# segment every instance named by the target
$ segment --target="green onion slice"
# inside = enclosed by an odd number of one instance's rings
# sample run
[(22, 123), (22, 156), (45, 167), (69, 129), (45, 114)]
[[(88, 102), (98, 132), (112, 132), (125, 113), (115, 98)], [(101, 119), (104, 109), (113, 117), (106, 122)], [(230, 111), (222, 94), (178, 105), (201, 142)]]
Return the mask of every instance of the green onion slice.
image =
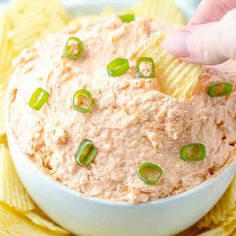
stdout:
[(79, 59), (80, 57), (83, 53), (84, 49), (82, 41), (79, 38), (75, 37), (70, 37), (67, 42), (64, 49), (64, 56), (70, 59), (75, 60)]
[(136, 70), (136, 71), (140, 78), (153, 78), (155, 75), (155, 64), (152, 58), (150, 57), (140, 57), (137, 59)]
[(119, 15), (119, 18), (123, 21), (121, 22), (128, 23), (129, 23), (135, 20), (135, 15), (133, 14), (127, 14), (123, 15)]
[(107, 69), (109, 76), (115, 77), (120, 76), (126, 73), (129, 69), (129, 61), (127, 59), (123, 58), (117, 58), (112, 61), (107, 65)]
[(221, 97), (230, 95), (233, 90), (233, 85), (231, 83), (223, 82), (219, 82), (221, 83), (216, 83), (209, 86), (207, 92), (210, 97)]
[(44, 104), (46, 102), (47, 102), (49, 95), (49, 93), (45, 90), (42, 88), (40, 87), (36, 89), (32, 95), (29, 101), (29, 105), (32, 109), (36, 110), (40, 110)]
[(92, 142), (88, 140), (85, 140), (81, 143), (76, 155), (76, 163), (82, 166), (87, 166), (92, 162), (95, 157), (97, 153), (97, 150), (95, 146)]
[(93, 100), (91, 93), (87, 90), (85, 89), (81, 89), (76, 91), (73, 97), (73, 106), (74, 110), (78, 111), (82, 113), (87, 113), (91, 111), (92, 104)]
[(181, 159), (185, 161), (200, 161), (205, 159), (206, 155), (206, 149), (205, 145), (204, 145), (200, 143), (193, 143), (183, 146), (180, 152), (181, 156)]
[(158, 165), (151, 163), (142, 163), (139, 167), (138, 171), (138, 175), (141, 180), (150, 185), (155, 185), (159, 180), (163, 173), (162, 169)]

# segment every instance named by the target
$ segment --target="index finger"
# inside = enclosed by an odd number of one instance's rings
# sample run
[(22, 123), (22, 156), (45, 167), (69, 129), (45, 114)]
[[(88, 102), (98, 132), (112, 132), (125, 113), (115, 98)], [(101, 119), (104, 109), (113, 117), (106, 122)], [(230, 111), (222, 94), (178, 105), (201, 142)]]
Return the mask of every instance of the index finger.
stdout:
[(189, 22), (188, 25), (193, 25), (202, 24), (206, 23), (220, 20), (227, 12), (235, 8), (236, 8), (236, 1), (234, 0), (202, 0), (197, 11)]

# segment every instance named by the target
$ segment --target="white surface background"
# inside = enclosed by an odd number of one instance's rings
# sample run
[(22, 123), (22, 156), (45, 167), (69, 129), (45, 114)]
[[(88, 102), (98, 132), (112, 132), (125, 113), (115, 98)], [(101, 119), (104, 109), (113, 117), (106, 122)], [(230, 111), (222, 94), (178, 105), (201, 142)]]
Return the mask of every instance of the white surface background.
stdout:
[(1, 7), (7, 3), (9, 1), (7, 0), (0, 0), (0, 7)]
[[(108, 6), (112, 6), (116, 9), (121, 9), (125, 6), (131, 5), (140, 0), (60, 0), (70, 14), (75, 15), (79, 12), (83, 14), (94, 14), (98, 13), (104, 9), (104, 7)], [(6, 5), (11, 2), (9, 1), (11, 0), (0, 0), (0, 10)], [(39, 1), (41, 0), (37, 0), (35, 1)]]

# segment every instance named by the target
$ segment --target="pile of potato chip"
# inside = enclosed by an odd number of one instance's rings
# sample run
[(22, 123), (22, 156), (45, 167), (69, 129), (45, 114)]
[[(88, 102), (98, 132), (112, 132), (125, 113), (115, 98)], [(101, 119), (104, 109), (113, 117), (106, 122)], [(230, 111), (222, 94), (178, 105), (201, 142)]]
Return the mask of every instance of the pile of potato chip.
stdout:
[(230, 235), (236, 235), (236, 178), (235, 178), (228, 189), (224, 195), (215, 207), (196, 225), (200, 229), (212, 229), (208, 231), (199, 235), (204, 236), (212, 236), (223, 235), (221, 236)]
[(29, 46), (34, 42), (45, 37), (50, 32), (54, 32), (63, 28), (68, 23), (69, 18), (62, 7), (57, 0), (14, 0), (0, 15), (0, 236), (18, 236), (27, 235), (44, 236), (69, 235), (70, 233), (55, 224), (42, 212), (37, 207), (33, 202), (24, 188), (18, 177), (14, 166), (11, 159), (7, 145), (7, 140), (5, 135), (4, 120), (4, 99), (6, 88), (12, 72), (12, 60), (20, 53), (22, 49)]
[[(37, 40), (43, 39), (48, 33), (55, 32), (63, 28), (68, 24), (78, 24), (81, 19), (81, 15), (74, 19), (70, 19), (60, 4), (58, 0), (13, 0), (11, 4), (0, 14), (0, 236), (17, 236), (28, 235), (37, 236), (70, 235), (70, 233), (55, 224), (34, 204), (24, 188), (17, 174), (9, 153), (4, 125), (4, 100), (6, 88), (12, 72), (12, 61), (24, 48), (29, 46)], [(142, 47), (136, 49), (132, 56), (134, 59), (139, 56), (152, 56), (157, 66), (158, 73), (156, 76), (160, 85), (160, 89), (167, 94), (176, 97), (190, 97), (199, 77), (201, 70), (200, 66), (189, 64), (172, 57), (166, 56), (163, 50), (160, 46), (166, 36), (161, 33), (157, 33), (145, 42)], [(201, 230), (206, 231), (200, 235), (209, 236), (226, 236), (236, 234), (236, 178), (228, 190), (220, 201), (211, 212), (206, 215), (194, 228), (194, 232)], [(133, 13), (137, 16), (153, 18), (160, 22), (183, 25), (185, 22), (184, 18), (176, 7), (173, 0), (142, 0), (130, 9), (125, 9), (126, 12)], [(103, 16), (113, 12), (109, 9), (104, 11), (101, 15)], [(188, 231), (188, 235), (197, 235), (192, 231)]]

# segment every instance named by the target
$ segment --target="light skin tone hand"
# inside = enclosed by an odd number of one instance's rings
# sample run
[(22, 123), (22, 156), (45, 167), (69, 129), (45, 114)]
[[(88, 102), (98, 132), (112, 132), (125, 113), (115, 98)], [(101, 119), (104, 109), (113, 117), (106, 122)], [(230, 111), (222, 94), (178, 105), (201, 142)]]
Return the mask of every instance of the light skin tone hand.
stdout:
[(202, 1), (197, 11), (186, 27), (168, 37), (164, 43), (165, 50), (170, 54), (181, 58), (186, 61), (196, 63), (212, 65), (222, 63), (230, 59), (236, 59), (236, 33), (234, 33), (236, 30), (236, 0), (202, 0)]
[(190, 20), (188, 24), (191, 25), (196, 25), (203, 24), (207, 23), (221, 20), (224, 15), (229, 11), (235, 8), (236, 8), (236, 1), (234, 0), (203, 0), (199, 6), (198, 9), (195, 14)]

